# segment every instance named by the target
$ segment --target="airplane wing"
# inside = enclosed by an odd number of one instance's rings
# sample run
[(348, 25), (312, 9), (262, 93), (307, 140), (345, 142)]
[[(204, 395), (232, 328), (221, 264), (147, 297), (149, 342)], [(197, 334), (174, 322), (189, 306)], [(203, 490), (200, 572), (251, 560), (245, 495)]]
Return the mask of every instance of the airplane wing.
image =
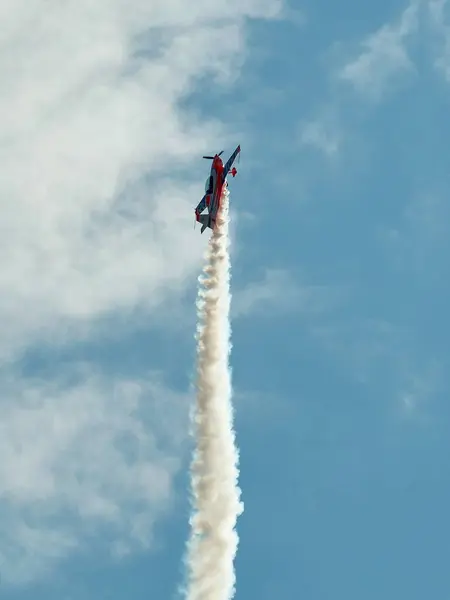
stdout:
[(205, 194), (197, 206), (195, 210), (195, 211), (197, 214), (201, 214), (205, 209), (207, 205), (206, 198), (206, 194)]
[(225, 164), (223, 173), (224, 179), (226, 178), (230, 170), (232, 165), (240, 151), (240, 145), (238, 145), (238, 146)]

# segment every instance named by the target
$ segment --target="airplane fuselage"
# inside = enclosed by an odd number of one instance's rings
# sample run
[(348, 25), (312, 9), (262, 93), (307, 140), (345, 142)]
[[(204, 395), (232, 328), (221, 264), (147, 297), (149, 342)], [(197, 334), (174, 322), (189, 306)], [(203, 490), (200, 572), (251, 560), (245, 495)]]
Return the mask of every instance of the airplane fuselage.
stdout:
[[(238, 171), (234, 168), (230, 169), (237, 155), (240, 151), (240, 146), (238, 146), (226, 163), (225, 166), (220, 156), (221, 153), (214, 156), (205, 156), (202, 158), (212, 159), (210, 175), (206, 181), (205, 190), (205, 194), (195, 209), (196, 221), (202, 223), (201, 234), (207, 226), (213, 229), (220, 209), (223, 190), (228, 173), (231, 173), (234, 177)], [(202, 214), (206, 208), (208, 212), (208, 215)]]
[(224, 180), (223, 175), (224, 167), (223, 162), (219, 156), (216, 156), (213, 161), (210, 174), (210, 180), (212, 184), (212, 189), (208, 190), (207, 201), (208, 212), (215, 221), (219, 210)]

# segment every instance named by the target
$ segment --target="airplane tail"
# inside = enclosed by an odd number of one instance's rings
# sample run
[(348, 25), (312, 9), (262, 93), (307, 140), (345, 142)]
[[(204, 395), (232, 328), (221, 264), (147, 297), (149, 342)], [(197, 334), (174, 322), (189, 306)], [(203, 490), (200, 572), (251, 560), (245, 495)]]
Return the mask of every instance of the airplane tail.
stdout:
[(201, 214), (198, 219), (201, 224), (202, 222), (201, 233), (203, 233), (206, 228), (209, 227), (212, 229), (211, 224), (211, 218), (209, 214)]

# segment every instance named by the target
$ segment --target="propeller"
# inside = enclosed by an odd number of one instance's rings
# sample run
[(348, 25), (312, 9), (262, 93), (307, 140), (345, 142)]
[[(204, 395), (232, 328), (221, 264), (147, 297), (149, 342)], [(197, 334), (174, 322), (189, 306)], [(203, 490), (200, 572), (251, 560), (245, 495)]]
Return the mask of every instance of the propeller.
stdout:
[[(216, 157), (212, 156), (203, 156), (204, 159), (208, 159), (212, 160)], [(217, 154), (217, 156), (221, 156), (221, 153), (222, 155), (224, 151), (222, 150), (221, 152)]]

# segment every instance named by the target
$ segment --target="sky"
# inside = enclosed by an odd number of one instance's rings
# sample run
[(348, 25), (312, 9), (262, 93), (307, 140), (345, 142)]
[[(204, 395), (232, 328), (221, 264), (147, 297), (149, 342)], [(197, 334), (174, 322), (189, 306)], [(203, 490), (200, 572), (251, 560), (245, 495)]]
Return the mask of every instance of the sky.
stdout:
[(189, 426), (195, 364), (195, 294), (208, 237), (194, 228), (193, 210), (203, 193), (208, 167), (201, 155), (243, 147), (237, 177), (231, 181), (233, 379), (244, 513), (238, 520), (237, 599), (379, 600), (445, 598), (450, 587), (448, 571), (450, 479), (446, 465), (450, 447), (448, 306), (449, 209), (450, 3), (446, 0), (358, 2), (251, 0), (221, 4), (200, 0), (188, 6), (179, 0), (46, 1), (2, 0), (0, 66), (0, 249), (3, 259), (0, 274), (0, 591), (3, 600), (179, 599), (185, 576), (183, 562), (189, 531), (189, 464), (192, 448)]

